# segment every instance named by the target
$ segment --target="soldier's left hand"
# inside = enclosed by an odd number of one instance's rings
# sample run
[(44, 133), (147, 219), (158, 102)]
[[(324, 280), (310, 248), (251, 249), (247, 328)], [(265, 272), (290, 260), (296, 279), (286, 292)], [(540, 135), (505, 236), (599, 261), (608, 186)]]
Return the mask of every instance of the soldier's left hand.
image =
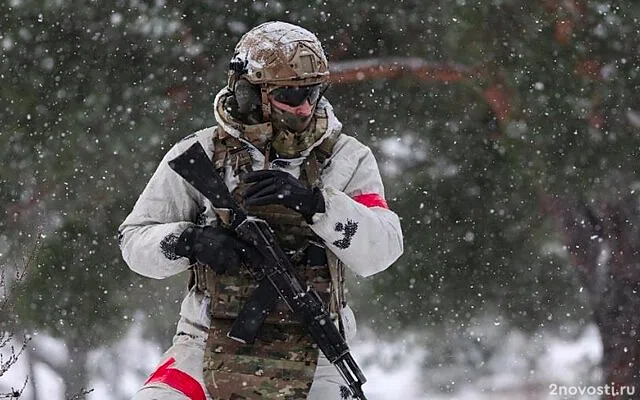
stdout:
[(325, 211), (325, 207), (324, 198), (319, 188), (308, 188), (302, 182), (286, 172), (277, 170), (262, 170), (249, 172), (241, 177), (242, 181), (248, 183), (254, 183), (247, 188), (244, 197), (244, 204), (248, 206), (259, 205), (280, 204), (298, 212), (306, 219), (308, 223), (312, 223), (312, 216), (316, 213), (320, 213)]

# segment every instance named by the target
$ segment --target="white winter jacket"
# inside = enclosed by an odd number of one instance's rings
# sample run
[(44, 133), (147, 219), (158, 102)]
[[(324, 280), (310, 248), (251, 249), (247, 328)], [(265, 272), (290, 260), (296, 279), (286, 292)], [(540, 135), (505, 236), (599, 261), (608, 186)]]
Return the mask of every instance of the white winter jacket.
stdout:
[[(341, 134), (336, 143), (332, 155), (324, 164), (321, 174), (321, 188), (325, 201), (325, 212), (314, 214), (311, 229), (324, 240), (325, 244), (353, 271), (362, 276), (369, 276), (388, 268), (403, 252), (402, 232), (398, 216), (388, 208), (384, 199), (384, 190), (376, 161), (370, 149), (352, 137)], [(195, 223), (202, 224), (216, 223), (212, 204), (169, 167), (168, 163), (198, 140), (209, 156), (213, 156), (213, 138), (215, 126), (197, 132), (185, 138), (173, 146), (166, 154), (137, 201), (132, 211), (119, 228), (121, 250), (125, 261), (133, 271), (148, 277), (160, 279), (186, 271), (190, 266), (188, 258), (176, 256), (173, 250), (177, 239), (184, 230)], [(207, 299), (199, 292), (192, 289), (182, 303), (181, 316), (200, 325), (208, 326), (209, 322), (205, 312)], [(271, 162), (270, 168), (283, 170), (297, 177), (305, 157), (299, 159), (277, 160)], [(264, 156), (249, 144), (254, 170), (264, 168)], [(327, 108), (329, 119), (329, 129), (341, 129), (341, 125), (335, 117), (329, 104), (323, 99), (322, 105)], [(231, 191), (239, 181), (229, 166), (224, 178)], [(344, 324), (351, 332), (347, 332), (347, 339), (355, 333), (355, 324), (350, 310), (344, 310), (348, 320)], [(345, 229), (348, 223), (353, 229)]]

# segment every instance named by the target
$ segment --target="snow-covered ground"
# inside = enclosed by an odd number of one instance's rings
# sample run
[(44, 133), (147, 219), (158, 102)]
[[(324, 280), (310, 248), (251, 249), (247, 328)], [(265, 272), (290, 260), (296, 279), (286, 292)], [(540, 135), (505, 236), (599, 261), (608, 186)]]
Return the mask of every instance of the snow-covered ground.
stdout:
[(596, 399), (598, 396), (558, 396), (558, 388), (577, 390), (581, 388), (587, 389), (597, 384), (599, 363), (602, 351), (598, 332), (596, 326), (588, 326), (576, 341), (567, 341), (551, 336), (539, 334), (528, 336), (518, 331), (511, 331), (504, 339), (502, 348), (486, 361), (486, 372), (482, 377), (468, 377), (469, 383), (446, 382), (457, 388), (449, 393), (444, 393), (436, 387), (422, 384), (426, 382), (443, 382), (448, 375), (436, 366), (420, 367), (424, 362), (427, 349), (414, 346), (417, 338), (408, 336), (395, 342), (382, 342), (366, 334), (366, 339), (353, 345), (352, 349), (358, 359), (377, 361), (364, 366), (368, 381), (365, 386), (367, 395), (370, 400), (404, 399), (409, 400), (471, 400), (534, 399), (538, 400), (565, 399)]
[[(504, 339), (504, 345), (486, 362), (483, 374), (465, 379), (466, 383), (450, 382), (455, 389), (449, 393), (442, 393), (433, 382), (446, 380), (447, 373), (434, 366), (421, 367), (429, 350), (415, 344), (419, 338), (415, 335), (408, 335), (395, 341), (383, 341), (367, 331), (361, 332), (360, 339), (351, 345), (354, 355), (361, 363), (368, 381), (364, 387), (369, 400), (445, 400), (457, 399), (462, 400), (541, 399), (596, 399), (595, 395), (562, 396), (557, 394), (557, 387), (585, 387), (597, 381), (597, 365), (601, 357), (601, 348), (597, 329), (590, 325), (577, 340), (568, 342), (553, 336), (541, 335), (528, 336), (518, 331), (512, 331)], [(132, 395), (161, 356), (163, 349), (156, 344), (145, 340), (142, 335), (142, 327), (135, 325), (115, 347), (116, 351), (97, 350), (92, 353), (89, 360), (93, 377), (90, 386), (94, 391), (88, 396), (89, 400), (126, 399)], [(52, 370), (41, 363), (37, 363), (32, 373), (40, 399), (55, 400), (64, 400), (64, 389), (61, 381)], [(68, 358), (67, 348), (58, 341), (42, 335), (35, 335), (29, 346), (31, 351), (37, 351), (40, 357), (56, 363), (64, 364)], [(0, 379), (0, 393), (21, 386), (28, 372), (27, 352), (16, 365)], [(30, 386), (23, 394), (23, 400), (30, 400), (34, 397)], [(431, 387), (424, 382), (432, 382)]]

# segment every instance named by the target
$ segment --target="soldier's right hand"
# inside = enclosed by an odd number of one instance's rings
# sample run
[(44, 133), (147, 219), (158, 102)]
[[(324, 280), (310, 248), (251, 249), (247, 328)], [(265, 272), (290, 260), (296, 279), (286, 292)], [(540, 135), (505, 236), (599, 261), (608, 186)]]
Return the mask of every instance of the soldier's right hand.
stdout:
[(198, 262), (210, 266), (217, 273), (223, 273), (231, 266), (238, 266), (241, 261), (250, 262), (256, 262), (255, 258), (259, 257), (259, 253), (251, 244), (246, 242), (241, 239), (232, 231), (221, 227), (207, 226), (193, 226), (184, 230), (178, 240), (176, 247), (175, 253), (180, 256), (188, 257), (193, 262)]

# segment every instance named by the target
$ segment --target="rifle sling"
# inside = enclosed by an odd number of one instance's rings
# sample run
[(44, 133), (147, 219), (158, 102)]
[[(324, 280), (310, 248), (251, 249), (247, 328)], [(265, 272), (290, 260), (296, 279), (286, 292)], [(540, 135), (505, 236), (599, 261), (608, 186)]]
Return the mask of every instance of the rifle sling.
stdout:
[(243, 343), (250, 344), (254, 342), (260, 329), (268, 315), (274, 307), (279, 297), (278, 293), (274, 286), (266, 279), (262, 279), (258, 285), (253, 291), (240, 311), (227, 335), (230, 338)]

